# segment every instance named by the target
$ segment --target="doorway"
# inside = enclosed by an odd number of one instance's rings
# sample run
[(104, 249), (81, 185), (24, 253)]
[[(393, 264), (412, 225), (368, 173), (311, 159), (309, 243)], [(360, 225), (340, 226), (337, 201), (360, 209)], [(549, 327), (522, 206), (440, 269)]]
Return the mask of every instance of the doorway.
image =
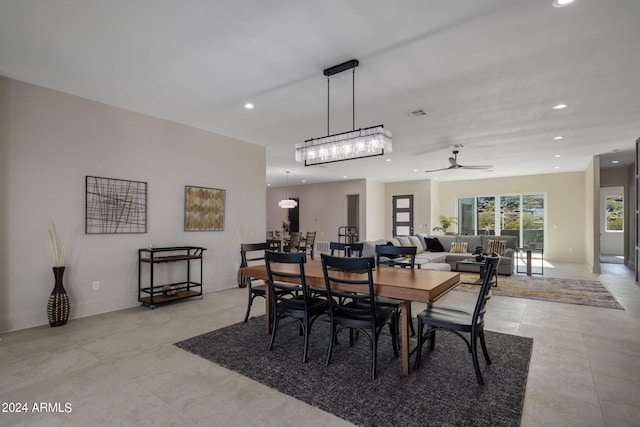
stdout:
[(414, 228), (413, 223), (413, 195), (403, 195), (401, 196), (393, 196), (392, 202), (393, 208), (393, 231), (393, 236), (408, 236), (413, 235)]
[(612, 264), (624, 264), (624, 236), (625, 232), (624, 227), (625, 220), (624, 215), (625, 210), (624, 187), (620, 186), (613, 187), (602, 187), (600, 190), (600, 262)]
[(291, 199), (295, 200), (297, 203), (295, 208), (289, 208), (288, 211), (288, 220), (290, 223), (290, 231), (293, 232), (298, 232), (300, 231), (299, 222), (299, 198), (291, 197)]

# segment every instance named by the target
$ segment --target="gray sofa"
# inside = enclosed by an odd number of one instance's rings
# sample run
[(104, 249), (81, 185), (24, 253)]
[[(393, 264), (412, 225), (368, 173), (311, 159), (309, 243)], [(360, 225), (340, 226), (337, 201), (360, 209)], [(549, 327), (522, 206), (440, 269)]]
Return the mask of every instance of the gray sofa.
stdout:
[[(416, 236), (397, 237), (388, 241), (383, 239), (377, 241), (363, 242), (363, 256), (375, 256), (375, 246), (379, 244), (388, 244), (390, 241), (393, 245), (400, 246), (416, 246), (417, 250), (416, 259), (416, 263), (420, 265), (433, 265), (441, 263), (446, 263), (455, 271), (477, 271), (477, 267), (461, 265), (457, 268), (456, 261), (472, 257), (471, 253), (474, 251), (477, 246), (482, 246), (485, 252), (488, 248), (489, 240), (500, 241), (504, 241), (506, 248), (504, 253), (501, 258), (498, 268), (498, 273), (504, 275), (510, 275), (514, 272), (515, 252), (518, 237), (512, 236), (474, 235), (440, 236), (421, 234)], [(428, 250), (426, 238), (437, 238), (444, 248), (444, 252), (433, 252)], [(467, 252), (463, 253), (454, 253), (450, 252), (452, 242), (467, 242)]]

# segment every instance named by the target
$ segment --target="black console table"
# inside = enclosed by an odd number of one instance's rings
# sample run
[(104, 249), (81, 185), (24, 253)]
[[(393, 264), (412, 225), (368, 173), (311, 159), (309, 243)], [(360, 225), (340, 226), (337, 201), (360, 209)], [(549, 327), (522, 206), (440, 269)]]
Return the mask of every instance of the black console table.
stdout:
[[(157, 304), (188, 298), (195, 297), (202, 298), (203, 265), (202, 258), (206, 248), (191, 246), (178, 246), (174, 247), (146, 248), (139, 249), (138, 278), (138, 299), (142, 306), (147, 305), (153, 310)], [(172, 262), (186, 262), (186, 280), (182, 281), (159, 284), (155, 284), (154, 277), (154, 267), (158, 264), (174, 263)], [(199, 281), (193, 280), (191, 272), (191, 261), (199, 261), (200, 270)], [(149, 264), (149, 279), (148, 286), (143, 286), (142, 279), (142, 271), (145, 264)]]

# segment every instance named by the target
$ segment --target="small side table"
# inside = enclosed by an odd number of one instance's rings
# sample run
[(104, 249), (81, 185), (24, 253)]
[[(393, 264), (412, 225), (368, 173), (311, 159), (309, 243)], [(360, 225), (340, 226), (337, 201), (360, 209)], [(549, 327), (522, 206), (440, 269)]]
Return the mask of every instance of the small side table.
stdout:
[[(518, 260), (523, 261), (526, 267), (525, 271), (520, 271), (520, 263), (517, 263), (516, 270), (517, 273), (521, 273), (525, 272), (529, 276), (536, 274), (543, 275), (544, 271), (544, 252), (542, 248), (532, 248), (526, 247), (524, 248), (517, 248), (517, 254)], [(533, 271), (533, 253), (540, 253), (540, 272), (538, 273)]]

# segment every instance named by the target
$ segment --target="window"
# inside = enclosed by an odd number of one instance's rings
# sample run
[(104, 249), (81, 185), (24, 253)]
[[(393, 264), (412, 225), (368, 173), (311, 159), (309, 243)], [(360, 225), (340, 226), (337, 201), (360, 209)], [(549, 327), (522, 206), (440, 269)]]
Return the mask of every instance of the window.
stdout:
[(609, 232), (616, 231), (614, 232), (623, 231), (624, 211), (624, 204), (622, 196), (608, 196), (605, 200), (606, 221), (605, 222), (605, 231)]
[(517, 194), (512, 195), (468, 196), (458, 198), (458, 222), (460, 233), (465, 234), (509, 235), (518, 237), (518, 245), (533, 244), (542, 249), (544, 245), (545, 213), (545, 194)]

